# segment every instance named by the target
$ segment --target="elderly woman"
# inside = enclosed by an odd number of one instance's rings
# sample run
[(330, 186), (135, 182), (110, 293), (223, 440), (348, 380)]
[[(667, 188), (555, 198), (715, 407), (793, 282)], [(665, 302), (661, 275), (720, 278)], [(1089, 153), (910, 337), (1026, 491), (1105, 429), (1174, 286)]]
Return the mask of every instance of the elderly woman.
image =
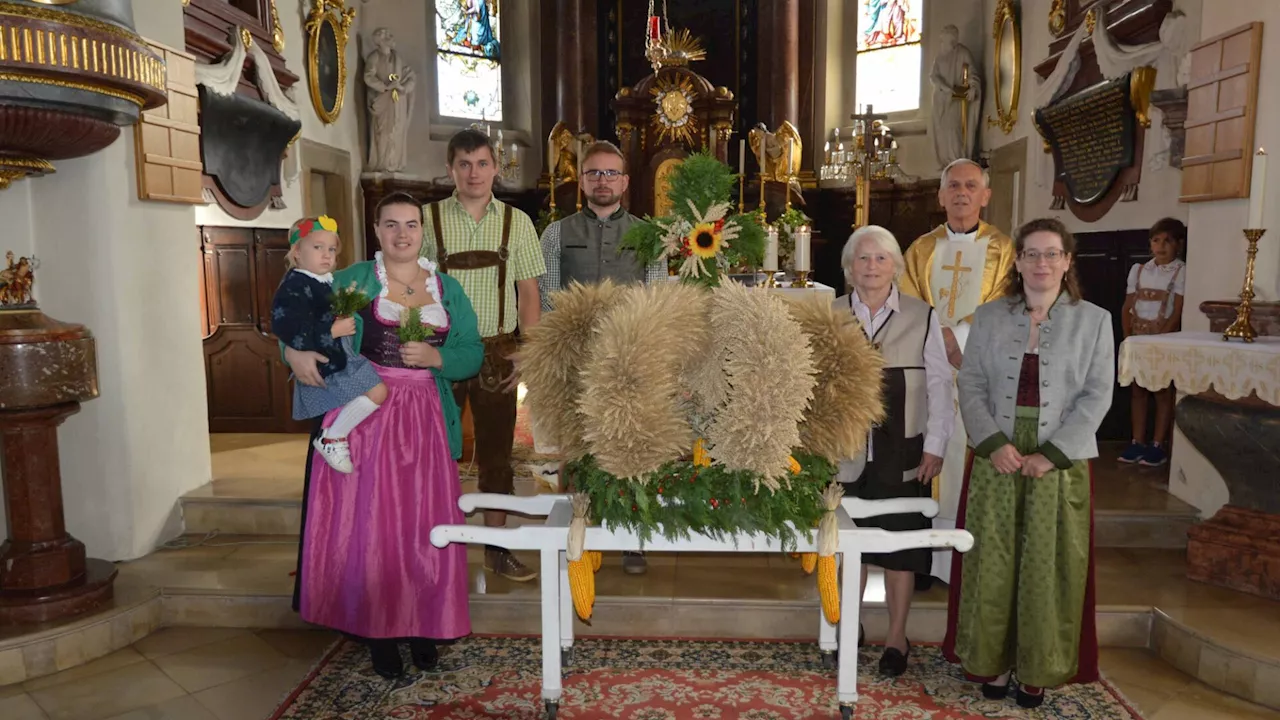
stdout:
[[(435, 525), (466, 522), (458, 506), (460, 490), (456, 461), (461, 452), (461, 417), (450, 384), (477, 374), (482, 360), (482, 347), (472, 306), (456, 280), (436, 272), (436, 264), (418, 255), (423, 241), (421, 206), (414, 198), (399, 192), (382, 199), (375, 212), (375, 230), (381, 249), (374, 261), (358, 263), (334, 274), (334, 286), (359, 288), (373, 302), (357, 315), (353, 349), (371, 361), (389, 392), (386, 402), (347, 436), (356, 471), (344, 476), (310, 454), (308, 459), (295, 605), (305, 621), (338, 630), (368, 643), (375, 672), (390, 679), (403, 673), (398, 641), (407, 639), (413, 664), (426, 671), (438, 660), (436, 641), (457, 639), (470, 633), (465, 546), (433, 547), (428, 538)], [(285, 351), (300, 383), (323, 383), (315, 371), (316, 354)], [(398, 331), (414, 309), (426, 339), (402, 342)]]
[[(884, 377), (886, 420), (871, 430), (866, 449), (860, 456), (841, 464), (839, 479), (845, 484), (846, 495), (870, 500), (930, 497), (930, 482), (938, 473), (954, 422), (952, 378), (939, 320), (928, 303), (899, 293), (896, 282), (905, 264), (895, 236), (880, 226), (867, 226), (857, 230), (846, 243), (840, 260), (852, 292), (835, 300), (837, 309), (847, 309), (860, 323), (864, 332), (885, 359)], [(931, 549), (918, 549), (889, 554), (864, 554), (861, 580), (864, 593), (867, 580), (867, 563), (884, 569), (890, 626), (879, 667), (882, 673), (895, 677), (906, 671), (910, 647), (905, 628), (916, 574), (930, 572)], [(931, 522), (921, 514), (899, 514), (870, 518), (858, 524), (894, 531), (930, 529)]]
[(1097, 652), (1092, 599), (1092, 504), (1089, 459), (1097, 456), (1096, 432), (1112, 401), (1115, 367), (1112, 321), (1108, 312), (1082, 299), (1073, 264), (1076, 245), (1072, 234), (1057, 219), (1037, 219), (1022, 226), (1015, 235), (1016, 265), (1006, 280), (1009, 296), (978, 308), (958, 381), (962, 419), (974, 446), (960, 511), (960, 523), (975, 536), (975, 547), (953, 566), (952, 603), (944, 652), (960, 661), (969, 676), (986, 681), (982, 690), (988, 699), (1008, 696), (1012, 672), (1016, 672), (1018, 705), (1037, 708), (1043, 701), (1043, 688), (1097, 678)]

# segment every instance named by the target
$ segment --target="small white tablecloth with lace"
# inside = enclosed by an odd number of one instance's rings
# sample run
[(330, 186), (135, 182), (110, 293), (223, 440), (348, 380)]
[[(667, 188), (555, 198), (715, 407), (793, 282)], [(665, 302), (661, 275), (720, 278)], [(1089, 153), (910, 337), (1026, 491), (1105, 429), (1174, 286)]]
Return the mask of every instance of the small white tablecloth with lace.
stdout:
[(1231, 400), (1247, 397), (1255, 391), (1259, 399), (1280, 407), (1280, 337), (1259, 337), (1255, 343), (1224, 342), (1221, 333), (1199, 332), (1179, 332), (1166, 334), (1128, 337), (1119, 347), (1118, 380), (1121, 385), (1137, 384), (1146, 389), (1156, 391), (1174, 384), (1180, 393), (1196, 394), (1212, 390)]

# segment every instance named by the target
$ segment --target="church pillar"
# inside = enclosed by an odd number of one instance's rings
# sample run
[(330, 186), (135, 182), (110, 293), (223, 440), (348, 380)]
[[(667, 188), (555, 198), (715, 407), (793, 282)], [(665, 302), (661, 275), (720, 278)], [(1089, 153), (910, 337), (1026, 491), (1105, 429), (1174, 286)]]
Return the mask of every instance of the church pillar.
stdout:
[(799, 127), (800, 123), (799, 102), (800, 85), (799, 76), (800, 0), (772, 0), (772, 21), (760, 29), (772, 37), (771, 53), (764, 56), (769, 63), (769, 91), (766, 95), (768, 106), (762, 115), (769, 118), (768, 125), (770, 129), (776, 129), (784, 119)]
[(599, 136), (596, 90), (598, 75), (596, 41), (596, 0), (555, 0), (555, 13), (557, 26), (553, 45), (556, 49), (555, 108), (557, 121), (563, 121), (574, 131), (586, 130), (595, 136)]

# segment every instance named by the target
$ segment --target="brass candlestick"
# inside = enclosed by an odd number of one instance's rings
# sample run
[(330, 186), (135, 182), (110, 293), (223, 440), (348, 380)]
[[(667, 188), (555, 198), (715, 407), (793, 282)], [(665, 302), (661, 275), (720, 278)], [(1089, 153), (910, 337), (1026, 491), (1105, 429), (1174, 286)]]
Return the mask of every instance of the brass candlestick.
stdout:
[(744, 210), (744, 200), (745, 178), (745, 173), (739, 173), (739, 189), (738, 210), (738, 214), (743, 214)]
[(1241, 302), (1237, 309), (1237, 316), (1234, 322), (1224, 331), (1223, 336), (1224, 341), (1235, 339), (1242, 340), (1247, 343), (1253, 343), (1257, 336), (1257, 332), (1251, 323), (1252, 300), (1255, 296), (1253, 291), (1254, 279), (1254, 268), (1258, 242), (1264, 233), (1266, 229), (1244, 229), (1244, 233), (1249, 243), (1247, 254), (1246, 270), (1243, 289), (1240, 295)]
[(795, 277), (791, 284), (791, 288), (806, 288), (809, 286), (808, 279), (809, 270), (797, 270), (795, 273)]

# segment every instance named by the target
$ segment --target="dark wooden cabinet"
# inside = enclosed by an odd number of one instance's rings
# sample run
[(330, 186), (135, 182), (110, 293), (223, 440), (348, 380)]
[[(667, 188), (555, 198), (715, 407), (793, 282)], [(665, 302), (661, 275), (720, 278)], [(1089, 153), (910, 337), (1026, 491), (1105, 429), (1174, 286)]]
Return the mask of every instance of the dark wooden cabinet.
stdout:
[(204, 348), (210, 432), (258, 432), (277, 433), (310, 432), (310, 423), (292, 421), (292, 387), (289, 370), (281, 360), (276, 339), (270, 332), (270, 311), (275, 290), (287, 269), (285, 259), (288, 251), (287, 230), (220, 227), (201, 227), (202, 265)]

